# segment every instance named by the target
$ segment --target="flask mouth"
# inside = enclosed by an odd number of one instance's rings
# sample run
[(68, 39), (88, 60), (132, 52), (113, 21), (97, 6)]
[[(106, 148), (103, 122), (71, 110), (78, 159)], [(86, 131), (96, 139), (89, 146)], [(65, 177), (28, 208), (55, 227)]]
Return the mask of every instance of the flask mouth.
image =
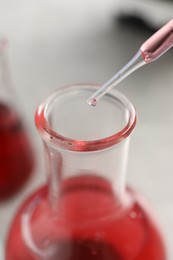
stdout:
[(75, 85), (70, 85), (58, 88), (45, 99), (38, 107), (36, 111), (35, 118), (36, 126), (43, 140), (47, 143), (55, 147), (67, 150), (84, 152), (102, 150), (111, 147), (120, 142), (129, 136), (135, 127), (136, 123), (136, 113), (133, 104), (121, 93), (115, 90), (111, 91), (111, 93), (107, 93), (103, 99), (99, 103), (96, 107), (92, 107), (87, 104), (87, 98), (101, 86), (94, 84), (77, 84)]

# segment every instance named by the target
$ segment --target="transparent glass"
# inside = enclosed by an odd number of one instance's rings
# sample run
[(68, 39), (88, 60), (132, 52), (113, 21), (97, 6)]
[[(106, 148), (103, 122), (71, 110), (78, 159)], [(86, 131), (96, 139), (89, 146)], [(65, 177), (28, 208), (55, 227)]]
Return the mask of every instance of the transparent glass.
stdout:
[(31, 142), (26, 128), (24, 124), (18, 109), (18, 101), (11, 83), (6, 53), (7, 51), (7, 43), (5, 39), (0, 39), (0, 201), (5, 200), (9, 198), (22, 188), (28, 179), (32, 172), (34, 165), (34, 159)]
[(47, 173), (47, 184), (31, 195), (20, 208), (12, 224), (9, 234), (6, 247), (6, 260), (34, 260), (38, 259), (55, 260), (152, 260), (166, 260), (164, 244), (158, 227), (143, 199), (137, 192), (126, 186), (126, 168), (128, 152), (129, 137), (136, 124), (136, 116), (134, 108), (128, 99), (118, 92), (113, 91), (102, 99), (97, 107), (93, 108), (86, 103), (87, 97), (94, 93), (99, 87), (89, 84), (63, 87), (52, 93), (38, 108), (35, 119), (36, 125), (44, 144)]

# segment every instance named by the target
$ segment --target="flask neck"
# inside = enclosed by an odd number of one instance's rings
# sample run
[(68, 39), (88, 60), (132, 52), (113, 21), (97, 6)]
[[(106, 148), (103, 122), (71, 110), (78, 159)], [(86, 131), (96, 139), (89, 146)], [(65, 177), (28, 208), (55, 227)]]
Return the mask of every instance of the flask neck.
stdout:
[(126, 176), (126, 168), (128, 156), (128, 152), (129, 138), (118, 144), (111, 148), (95, 152), (86, 153), (84, 152), (74, 152), (55, 148), (45, 143), (44, 144), (47, 163), (48, 177), (48, 185), (49, 199), (51, 204), (55, 206), (62, 192), (62, 188), (64, 183), (68, 180), (77, 180), (82, 182), (86, 182), (86, 179), (91, 182), (95, 179), (104, 181), (108, 183), (111, 191), (114, 195), (116, 199), (116, 204), (124, 203), (125, 198)]
[(93, 108), (88, 105), (86, 101), (88, 97), (99, 87), (91, 85), (78, 85), (76, 86), (69, 86), (59, 89), (50, 95), (47, 100), (40, 105), (36, 113), (36, 124), (44, 143), (47, 165), (48, 178), (49, 198), (52, 205), (56, 207), (57, 202), (64, 191), (64, 187), (68, 185), (68, 190), (73, 189), (69, 183), (77, 183), (76, 189), (83, 187), (84, 189), (97, 190), (101, 189), (97, 184), (109, 187), (109, 191), (115, 195), (116, 201), (119, 205), (123, 201), (125, 190), (125, 177), (128, 152), (128, 147), (130, 134), (135, 127), (136, 119), (135, 111), (133, 106), (121, 93), (113, 91), (113, 94), (106, 95), (101, 103), (97, 107)]

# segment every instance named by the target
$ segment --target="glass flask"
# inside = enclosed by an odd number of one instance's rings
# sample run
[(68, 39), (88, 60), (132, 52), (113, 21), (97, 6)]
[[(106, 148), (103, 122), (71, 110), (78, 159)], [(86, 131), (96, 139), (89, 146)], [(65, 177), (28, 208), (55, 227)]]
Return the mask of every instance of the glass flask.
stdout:
[(4, 200), (9, 198), (22, 188), (28, 179), (32, 172), (34, 164), (33, 153), (30, 142), (28, 134), (23, 124), (23, 121), (19, 114), (17, 110), (17, 99), (11, 84), (9, 75), (7, 57), (6, 58), (7, 46), (7, 41), (4, 39), (0, 39), (0, 104), (0, 201)]
[(91, 84), (69, 86), (57, 89), (39, 106), (35, 117), (36, 125), (44, 144), (47, 175), (47, 184), (39, 189), (28, 198), (20, 208), (11, 226), (6, 246), (6, 260), (84, 260), (166, 260), (165, 250), (163, 240), (156, 222), (143, 199), (136, 191), (126, 185), (126, 166), (128, 154), (129, 137), (136, 124), (136, 114), (133, 106), (125, 96), (115, 90), (105, 96), (95, 108), (88, 105), (86, 100), (98, 87)]

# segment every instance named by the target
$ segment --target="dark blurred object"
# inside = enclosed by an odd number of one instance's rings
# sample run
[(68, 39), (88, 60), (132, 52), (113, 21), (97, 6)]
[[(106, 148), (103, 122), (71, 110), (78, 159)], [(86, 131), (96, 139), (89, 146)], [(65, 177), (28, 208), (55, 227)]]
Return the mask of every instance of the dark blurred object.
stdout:
[(145, 31), (153, 33), (158, 30), (154, 27), (146, 20), (136, 14), (137, 15), (125, 14), (120, 14), (117, 18), (118, 21), (120, 25), (126, 26), (127, 29), (127, 26), (132, 28), (139, 29), (137, 30), (142, 29), (142, 31)]
[(125, 0), (118, 2), (116, 5), (116, 15), (119, 21), (123, 23), (127, 23), (133, 26), (138, 26), (145, 29), (147, 28), (152, 31), (156, 31), (157, 30), (170, 20), (172, 19), (173, 15), (172, 16), (173, 10), (173, 1), (171, 0), (150, 0), (145, 1), (133, 0)]

